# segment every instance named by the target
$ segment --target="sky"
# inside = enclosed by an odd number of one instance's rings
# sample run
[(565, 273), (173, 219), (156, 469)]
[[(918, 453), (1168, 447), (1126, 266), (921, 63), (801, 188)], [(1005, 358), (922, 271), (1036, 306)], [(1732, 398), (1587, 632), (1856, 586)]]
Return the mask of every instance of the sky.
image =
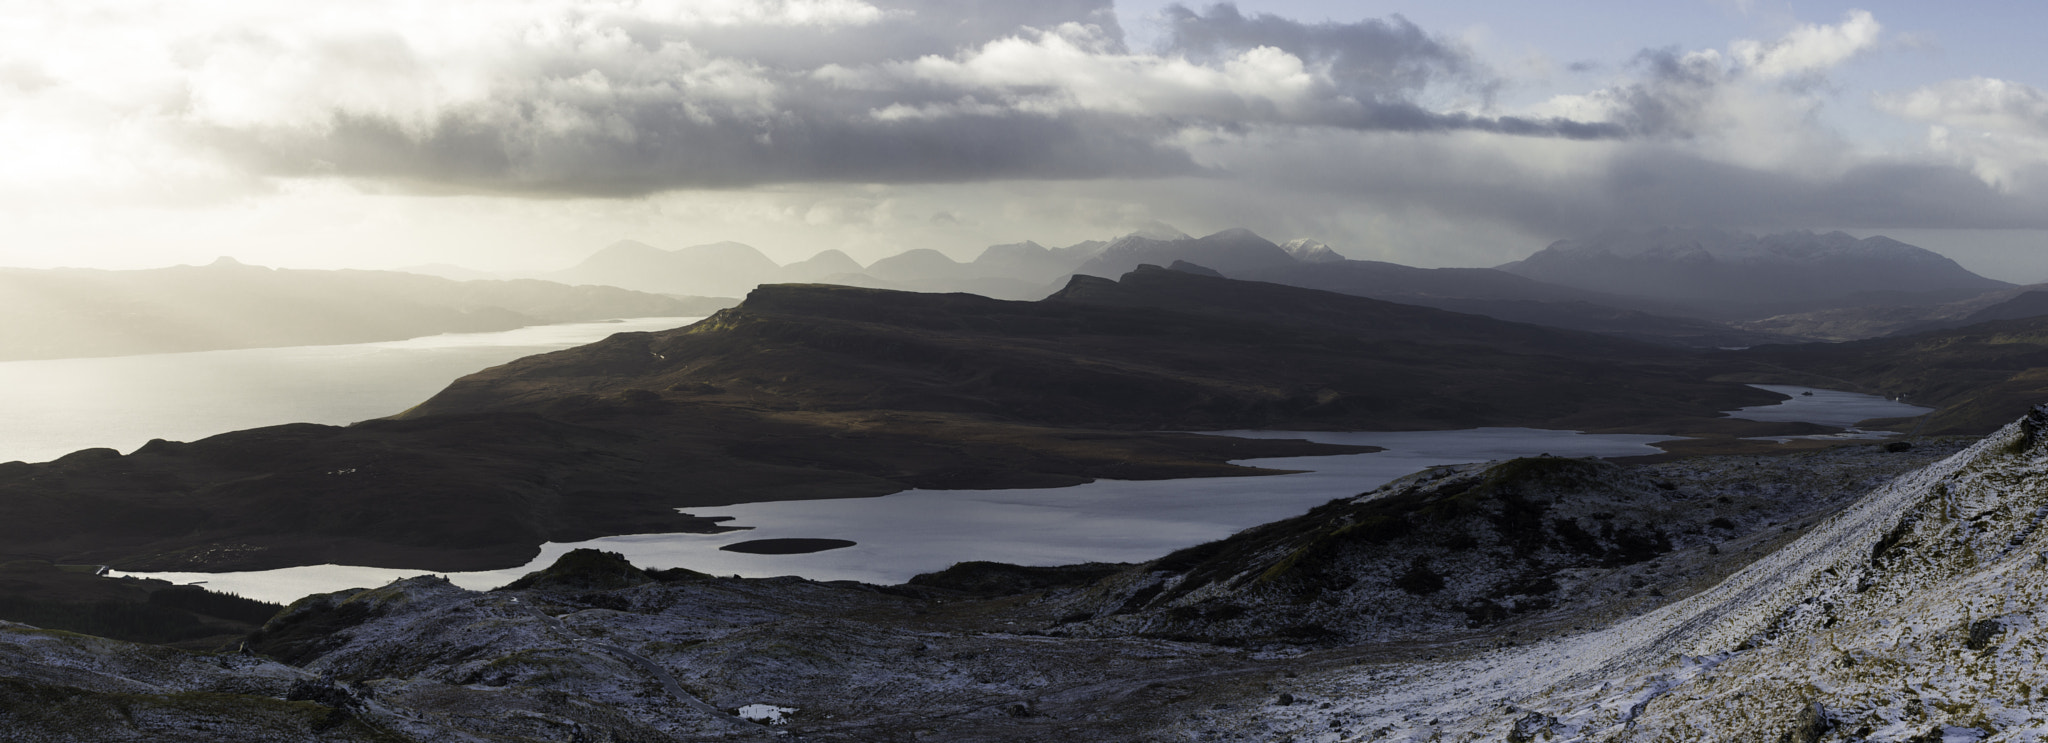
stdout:
[(513, 273), (560, 269), (621, 238), (672, 248), (732, 239), (786, 263), (838, 248), (865, 262), (917, 247), (971, 260), (985, 245), (1030, 240), (1053, 246), (1112, 237), (1161, 221), (1193, 234), (1243, 226), (1274, 240), (1317, 238), (1349, 257), (1428, 266), (1489, 266), (1521, 258), (1553, 241), (1600, 231), (1665, 225), (1888, 234), (1941, 252), (1994, 279), (2048, 281), (2048, 73), (2033, 38), (2048, 10), (2023, 4), (1721, 0), (1395, 3), (1269, 0), (1219, 4), (1085, 0), (488, 0), (309, 2), (212, 0), (0, 0), (0, 224), (0, 265), (132, 268), (207, 262), (221, 255), (270, 266), (387, 268), (440, 262)]

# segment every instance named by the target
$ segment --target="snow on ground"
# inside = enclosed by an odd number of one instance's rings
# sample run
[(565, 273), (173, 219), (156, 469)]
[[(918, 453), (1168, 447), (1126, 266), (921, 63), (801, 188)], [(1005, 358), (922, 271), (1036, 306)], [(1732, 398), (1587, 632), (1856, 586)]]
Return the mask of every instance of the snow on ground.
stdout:
[(2038, 413), (1929, 468), (1901, 477), (1713, 588), (1657, 610), (1581, 634), (1441, 661), (1376, 664), (1305, 680), (1296, 696), (1315, 703), (1262, 710), (1263, 719), (1244, 728), (1275, 726), (1312, 740), (1771, 741), (1806, 724), (1801, 715), (1816, 703), (1826, 733), (1784, 740), (1953, 741), (2048, 741), (2048, 581), (2048, 537), (2035, 529), (2048, 513), (2048, 444), (2036, 439), (2048, 417)]

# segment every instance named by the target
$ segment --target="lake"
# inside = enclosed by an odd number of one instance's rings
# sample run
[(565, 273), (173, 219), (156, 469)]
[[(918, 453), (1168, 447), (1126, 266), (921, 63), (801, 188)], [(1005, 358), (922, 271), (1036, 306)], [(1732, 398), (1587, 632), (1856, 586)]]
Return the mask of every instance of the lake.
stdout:
[[(1381, 446), (1387, 450), (1370, 454), (1249, 460), (1241, 464), (1307, 472), (1274, 476), (1142, 481), (1103, 480), (1067, 488), (1004, 490), (912, 490), (876, 498), (772, 502), (691, 510), (697, 516), (732, 516), (731, 525), (753, 528), (721, 534), (659, 534), (616, 536), (570, 544), (549, 543), (532, 563), (515, 569), (447, 574), (456, 584), (475, 589), (493, 588), (549, 564), (571, 548), (590, 547), (619, 553), (646, 568), (684, 567), (713, 574), (764, 577), (785, 575), (891, 584), (965, 560), (990, 560), (1032, 565), (1144, 561), (1253, 526), (1296, 515), (1335, 498), (1351, 496), (1426, 467), (1537, 455), (1612, 457), (1660, 453), (1651, 444), (1671, 436), (1603, 435), (1521, 428), (1486, 428), (1456, 431), (1338, 433), (1318, 432), (1238, 431), (1216, 433), (1253, 438), (1303, 438), (1321, 442)], [(327, 565), (238, 573), (164, 573), (147, 575), (177, 582), (203, 581), (211, 588), (274, 601), (289, 601), (307, 594), (382, 583), (429, 572)], [(1840, 418), (1850, 409), (1896, 416), (1909, 407), (1872, 407), (1883, 399), (1846, 393), (1799, 395), (1808, 388), (1772, 386), (1797, 402), (1796, 414), (1810, 418)], [(721, 546), (761, 539), (844, 539), (855, 546), (807, 554), (751, 554), (720, 550)], [(1744, 414), (1777, 415), (1750, 408)]]
[(106, 447), (128, 452), (155, 438), (188, 441), (230, 431), (295, 422), (344, 424), (396, 414), (432, 396), (460, 376), (529, 355), (587, 344), (618, 332), (664, 330), (701, 320), (690, 316), (538, 326), (500, 332), (448, 334), (381, 343), (248, 349), (116, 357), (0, 362), (0, 460), (45, 461), (85, 448)]

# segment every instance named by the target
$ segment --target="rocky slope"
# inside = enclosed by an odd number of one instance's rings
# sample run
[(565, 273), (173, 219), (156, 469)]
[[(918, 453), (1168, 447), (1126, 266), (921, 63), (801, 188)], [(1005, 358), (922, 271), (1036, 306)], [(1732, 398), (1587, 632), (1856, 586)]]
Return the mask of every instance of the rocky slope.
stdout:
[(2043, 498), (2048, 452), (2042, 437), (2048, 414), (2035, 413), (1950, 458), (1882, 487), (1713, 587), (1659, 609), (1583, 634), (1428, 663), (1400, 662), (1319, 679), (1298, 695), (1331, 704), (1225, 723), (1319, 734), (1334, 730), (1395, 740), (1619, 741), (1623, 740), (1940, 741), (2038, 741), (2048, 730), (2048, 709), (2040, 698), (2042, 561), (2048, 545), (2037, 527), (2048, 507)]
[(1178, 552), (1109, 580), (1063, 609), (1074, 622), (1061, 629), (1075, 634), (1149, 634), (1216, 641), (1257, 642), (1286, 638), (1345, 644), (1441, 639), (1475, 631), (1546, 633), (1550, 618), (1626, 612), (1696, 591), (1815, 518), (1956, 446), (1950, 444), (1904, 456), (1862, 446), (1783, 456), (1710, 457), (1656, 465), (1626, 466), (1593, 460), (1544, 457), (1427, 470), (1300, 516)]
[[(1235, 589), (1243, 614), (1144, 609), (1197, 633), (1175, 638), (1153, 626), (1071, 617), (1074, 607), (1100, 600), (1185, 555), (1142, 566), (1034, 568), (969, 563), (895, 588), (783, 579), (723, 579), (680, 570), (645, 571), (602, 553), (579, 551), (503, 590), (473, 593), (432, 577), (305, 598), (277, 614), (235, 654), (195, 654), (0, 624), (0, 735), (12, 740), (636, 740), (1210, 740), (1772, 740), (1788, 729), (1834, 730), (1805, 740), (1909, 740), (1931, 729), (2026, 731), (2038, 640), (2031, 610), (2041, 472), (2048, 471), (2047, 415), (1857, 500), (1862, 484), (1940, 456), (1941, 446), (1897, 455), (1866, 445), (1788, 458), (1710, 458), (1657, 465), (1525, 460), (1448, 473), (1433, 470), (1301, 518), (1234, 537), (1267, 545), (1320, 542), (1371, 503), (1551, 497), (1556, 519), (1579, 518), (1595, 540), (1597, 515), (1672, 535), (1672, 549), (1646, 560), (1574, 549), (1568, 530), (1546, 525), (1559, 594), (1583, 593), (1478, 625), (1404, 621), (1379, 607), (1341, 602), (1321, 608), (1315, 636), (1233, 633), (1245, 615), (1301, 609), (1294, 597)], [(1475, 530), (1470, 544), (1420, 545), (1439, 564), (1465, 563), (1473, 580), (1526, 574), (1521, 557), (1487, 568), (1501, 546)], [(1410, 554), (1369, 555), (1372, 547), (1322, 568), (1357, 585), (1388, 581), (1373, 565)], [(1207, 555), (1223, 577), (1271, 569), (1264, 550)], [(1444, 524), (1414, 521), (1393, 540), (1432, 540)], [(1714, 512), (1731, 523), (1706, 537), (1686, 526)], [(1462, 522), (1476, 530), (1497, 522), (1479, 507)], [(1460, 593), (1465, 576), (1447, 574), (1441, 594)]]

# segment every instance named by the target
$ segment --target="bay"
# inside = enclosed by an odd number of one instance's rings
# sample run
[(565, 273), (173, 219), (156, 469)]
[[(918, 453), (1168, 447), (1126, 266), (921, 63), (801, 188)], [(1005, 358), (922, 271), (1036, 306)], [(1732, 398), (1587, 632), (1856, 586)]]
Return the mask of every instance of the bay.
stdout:
[[(1286, 475), (1146, 481), (1103, 480), (1065, 488), (1005, 490), (911, 490), (876, 498), (769, 502), (696, 510), (693, 515), (731, 517), (730, 525), (750, 528), (722, 534), (652, 534), (616, 536), (574, 543), (548, 543), (528, 565), (504, 570), (446, 574), (456, 584), (479, 590), (497, 587), (546, 566), (571, 549), (585, 547), (616, 552), (644, 568), (682, 567), (713, 574), (758, 577), (795, 575), (813, 579), (892, 584), (966, 560), (986, 560), (1031, 565), (1143, 561), (1263, 523), (1294, 516), (1332, 499), (1351, 496), (1428, 467), (1539, 455), (1612, 457), (1660, 453), (1652, 444), (1671, 436), (1598, 434), (1522, 428), (1485, 428), (1454, 431), (1354, 432), (1225, 431), (1216, 434), (1252, 438), (1301, 438), (1319, 442), (1381, 446), (1386, 451), (1351, 455), (1244, 460), (1243, 465), (1304, 471)], [(159, 573), (146, 576), (286, 602), (311, 593), (374, 585), (430, 572), (326, 565), (235, 573)], [(1770, 389), (1792, 396), (1787, 409), (1746, 412), (1792, 420), (1862, 418), (1884, 399), (1871, 396), (1794, 387), (1774, 386)], [(736, 542), (781, 538), (851, 540), (855, 546), (808, 554), (767, 555), (720, 550)]]
[[(1263, 438), (1293, 438), (1388, 447), (1372, 454), (1244, 460), (1238, 464), (1305, 471), (1284, 475), (1139, 481), (1103, 480), (1064, 488), (996, 490), (909, 490), (881, 497), (754, 503), (691, 511), (697, 515), (733, 517), (729, 525), (750, 528), (721, 534), (654, 534), (615, 536), (574, 543), (548, 543), (528, 565), (505, 570), (443, 574), (458, 585), (483, 591), (547, 566), (568, 550), (585, 547), (620, 553), (642, 568), (683, 567), (712, 574), (757, 577), (795, 575), (815, 579), (891, 584), (965, 560), (987, 560), (1032, 565), (1144, 561), (1261, 523), (1290, 517), (1332, 499), (1356, 494), (1429, 466), (1547, 453), (1563, 456), (1622, 456), (1659, 453), (1651, 444), (1669, 436), (1607, 435), (1520, 428), (1488, 428), (1457, 431), (1347, 433), (1264, 431), (1216, 432), (1223, 435)], [(430, 571), (325, 565), (232, 573), (134, 573), (278, 602), (354, 586), (372, 586)], [(829, 538), (855, 541), (855, 546), (810, 554), (764, 555), (723, 551), (723, 545), (766, 538)]]
[(378, 343), (285, 347), (0, 363), (0, 460), (45, 461), (85, 448), (104, 447), (129, 452), (154, 438), (188, 441), (230, 431), (295, 422), (343, 424), (392, 415), (427, 399), (461, 376), (525, 356), (586, 344), (618, 332), (664, 330), (688, 324), (702, 318), (684, 317), (536, 326), (500, 332), (449, 334)]

